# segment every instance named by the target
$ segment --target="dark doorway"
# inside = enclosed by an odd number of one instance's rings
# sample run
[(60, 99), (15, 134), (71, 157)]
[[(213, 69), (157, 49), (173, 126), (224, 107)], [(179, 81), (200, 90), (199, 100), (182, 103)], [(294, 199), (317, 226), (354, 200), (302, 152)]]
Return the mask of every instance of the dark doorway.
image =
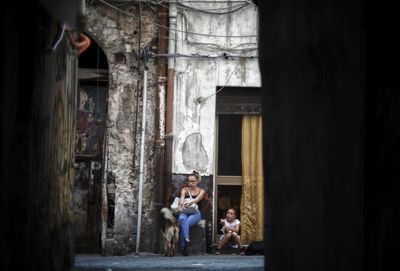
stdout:
[(214, 216), (214, 242), (218, 244), (221, 233), (221, 226), (219, 222), (221, 218), (225, 218), (226, 211), (230, 208), (235, 208), (237, 217), (240, 221), (240, 212), (243, 186), (242, 171), (242, 121), (244, 116), (249, 115), (257, 115), (261, 113), (261, 109), (260, 96), (261, 98), (260, 88), (252, 87), (225, 87), (223, 88), (217, 88), (216, 111), (216, 173), (215, 177), (216, 193), (216, 206)]
[(101, 253), (102, 219), (102, 183), (104, 171), (104, 147), (106, 131), (107, 107), (108, 83), (108, 76), (107, 61), (104, 53), (97, 43), (92, 40), (90, 47), (79, 56), (79, 78), (77, 94), (76, 130), (75, 151), (75, 166), (76, 164), (73, 200), (74, 224), (75, 248), (75, 253)]
[[(226, 212), (231, 208), (235, 209), (236, 213), (236, 218), (240, 220), (240, 203), (242, 191), (242, 185), (218, 185), (217, 192), (218, 196), (217, 205), (217, 221), (226, 218)], [(222, 226), (220, 223), (217, 223), (217, 232), (218, 238), (222, 234), (221, 230)]]

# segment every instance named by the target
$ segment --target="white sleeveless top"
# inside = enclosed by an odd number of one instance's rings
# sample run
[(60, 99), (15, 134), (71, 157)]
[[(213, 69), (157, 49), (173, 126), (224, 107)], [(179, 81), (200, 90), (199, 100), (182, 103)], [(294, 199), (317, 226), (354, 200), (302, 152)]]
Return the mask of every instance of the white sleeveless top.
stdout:
[[(235, 229), (236, 225), (240, 225), (240, 221), (238, 219), (234, 219), (234, 221), (232, 222), (228, 222), (225, 218), (224, 220), (224, 225), (226, 228), (230, 228)], [(229, 245), (232, 247), (237, 248), (238, 246), (238, 244), (234, 243), (228, 242), (228, 246)], [(221, 234), (220, 239), (223, 239), (224, 235), (223, 227), (222, 229), (221, 227), (222, 236)]]

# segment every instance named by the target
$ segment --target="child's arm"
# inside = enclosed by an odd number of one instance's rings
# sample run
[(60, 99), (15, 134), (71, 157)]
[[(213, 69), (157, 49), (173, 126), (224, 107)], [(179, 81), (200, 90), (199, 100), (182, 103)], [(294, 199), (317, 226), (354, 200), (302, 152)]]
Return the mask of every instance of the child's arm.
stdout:
[(239, 232), (240, 224), (241, 223), (237, 224), (233, 227), (232, 226), (230, 227), (224, 226), (223, 229), (225, 233), (230, 233), (234, 232), (238, 233)]

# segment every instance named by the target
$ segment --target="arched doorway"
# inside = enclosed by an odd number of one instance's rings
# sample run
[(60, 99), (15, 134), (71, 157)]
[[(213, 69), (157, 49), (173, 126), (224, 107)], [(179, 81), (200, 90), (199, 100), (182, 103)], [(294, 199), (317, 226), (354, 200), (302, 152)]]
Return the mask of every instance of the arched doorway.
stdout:
[(104, 147), (106, 131), (107, 107), (108, 85), (108, 65), (106, 57), (103, 51), (97, 43), (91, 39), (90, 46), (79, 55), (78, 83), (76, 107), (76, 128), (75, 151), (75, 175), (73, 201), (74, 223), (75, 253), (101, 253), (102, 218), (102, 184), (104, 168)]

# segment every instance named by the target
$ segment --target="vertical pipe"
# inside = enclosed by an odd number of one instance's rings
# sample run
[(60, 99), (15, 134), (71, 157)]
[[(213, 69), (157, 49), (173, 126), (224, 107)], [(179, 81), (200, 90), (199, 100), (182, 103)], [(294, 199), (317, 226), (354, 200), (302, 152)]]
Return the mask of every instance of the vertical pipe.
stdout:
[[(174, 88), (175, 62), (175, 58), (169, 57), (168, 61), (167, 84), (167, 94), (166, 117), (166, 132), (165, 139), (166, 143), (165, 150), (165, 204), (168, 204), (171, 194), (172, 172), (172, 154), (173, 132), (173, 110)], [(169, 31), (168, 54), (175, 54), (176, 30), (175, 32), (177, 26), (176, 22), (177, 12), (176, 2), (169, 2)]]
[(84, 16), (86, 12), (86, 5), (85, 0), (81, 0), (80, 3), (81, 4), (80, 7), (80, 12), (79, 10), (80, 15)]
[(142, 205), (142, 201), (143, 179), (144, 157), (144, 151), (146, 120), (146, 114), (147, 92), (147, 67), (145, 67), (144, 72), (144, 80), (143, 94), (142, 117), (141, 137), (140, 154), (140, 162), (139, 179), (139, 183), (138, 206), (137, 227), (136, 250), (136, 254), (140, 253), (139, 252), (140, 247), (141, 223)]
[[(165, 169), (164, 161), (165, 149), (165, 142), (164, 138), (165, 132), (165, 105), (166, 83), (166, 57), (158, 57), (158, 80), (156, 102), (156, 111), (155, 122), (157, 126), (156, 130), (155, 153), (155, 170), (154, 201), (155, 206), (153, 218), (154, 219), (153, 230), (153, 249), (154, 253), (159, 253), (160, 236), (160, 211), (164, 204)], [(167, 17), (167, 8), (164, 4), (159, 6), (158, 14), (160, 23), (159, 32), (159, 54), (167, 54), (167, 32), (166, 28), (168, 24)]]

